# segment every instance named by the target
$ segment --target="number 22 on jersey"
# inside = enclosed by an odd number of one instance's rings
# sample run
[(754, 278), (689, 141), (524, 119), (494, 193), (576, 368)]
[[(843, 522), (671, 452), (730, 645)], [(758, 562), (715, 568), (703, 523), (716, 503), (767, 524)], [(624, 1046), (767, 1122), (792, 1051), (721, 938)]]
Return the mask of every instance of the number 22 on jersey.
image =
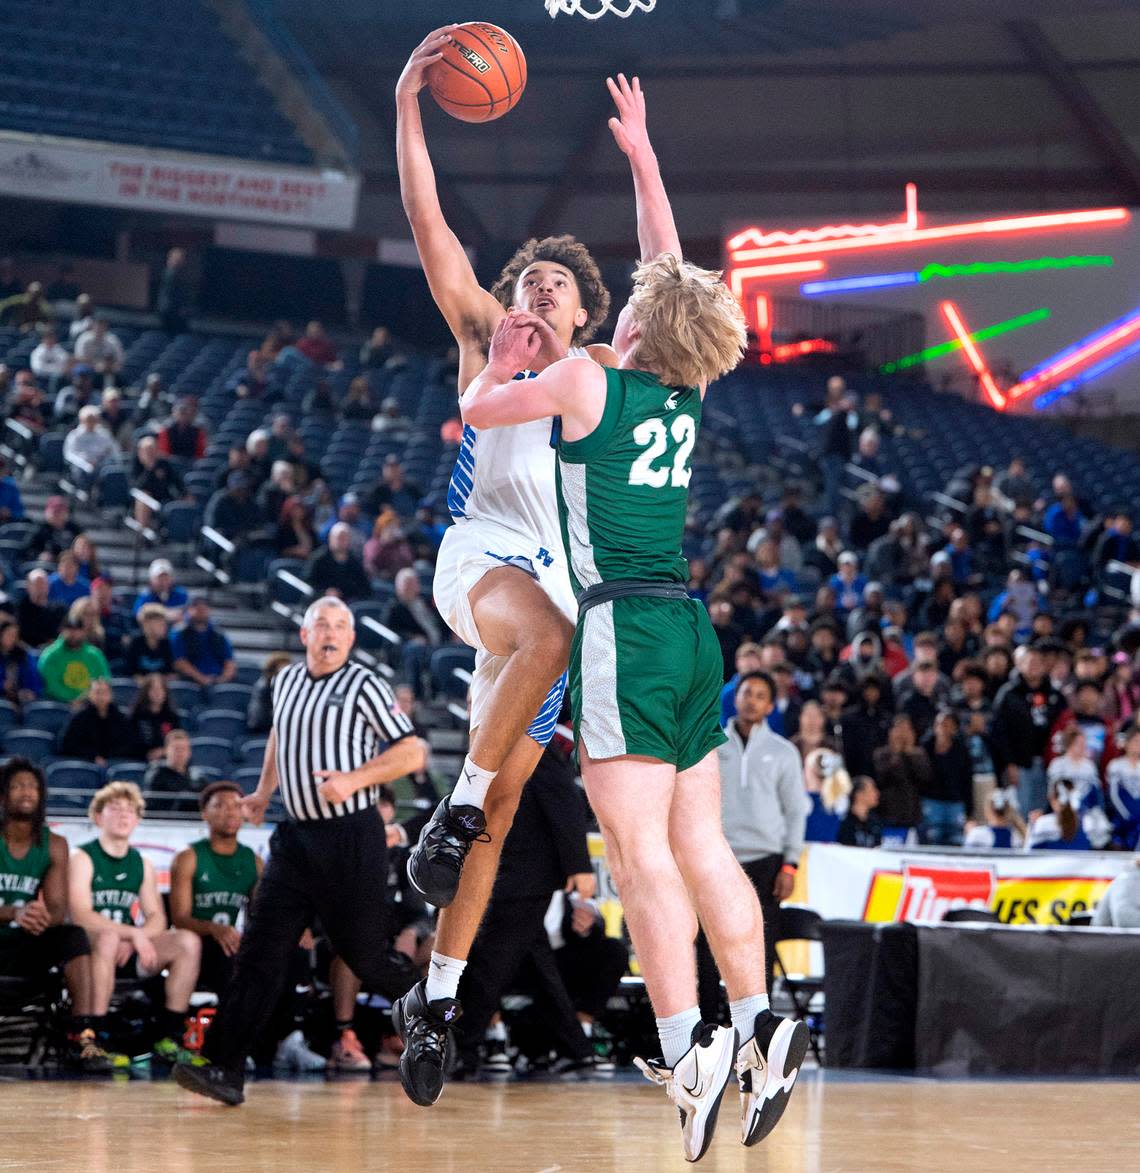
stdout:
[[(689, 461), (696, 438), (696, 425), (692, 416), (680, 414), (673, 418), (668, 427), (661, 418), (645, 419), (634, 428), (633, 439), (644, 451), (632, 465), (628, 481), (629, 485), (642, 485), (654, 488), (663, 488), (670, 484), (675, 488), (688, 488), (692, 476)], [(658, 467), (658, 462), (667, 454), (669, 435), (677, 445), (670, 468), (668, 461)]]

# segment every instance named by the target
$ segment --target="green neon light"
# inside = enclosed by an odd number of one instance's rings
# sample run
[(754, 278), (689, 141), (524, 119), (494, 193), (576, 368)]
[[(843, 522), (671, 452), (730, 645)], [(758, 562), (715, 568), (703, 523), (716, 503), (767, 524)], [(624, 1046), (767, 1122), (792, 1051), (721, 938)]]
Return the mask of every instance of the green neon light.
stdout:
[(936, 263), (927, 264), (919, 273), (919, 281), (924, 282), (933, 279), (943, 279), (966, 276), (1024, 273), (1045, 270), (1057, 270), (1093, 267), (1112, 267), (1115, 258), (1105, 255), (1090, 256), (1046, 257), (1014, 262), (986, 262), (944, 265)]
[[(1050, 317), (1051, 312), (1046, 306), (1027, 313), (980, 329), (968, 336), (975, 342), (981, 342), (1044, 320)], [(961, 349), (961, 343), (957, 338), (883, 365), (879, 368), (882, 373), (894, 373), (914, 367), (936, 358), (949, 354)]]

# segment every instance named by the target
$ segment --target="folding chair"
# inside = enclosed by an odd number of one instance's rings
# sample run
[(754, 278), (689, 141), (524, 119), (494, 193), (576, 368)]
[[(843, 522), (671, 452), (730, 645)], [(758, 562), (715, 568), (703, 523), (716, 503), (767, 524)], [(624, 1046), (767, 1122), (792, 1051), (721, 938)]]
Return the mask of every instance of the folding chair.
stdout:
[[(824, 984), (822, 975), (795, 974), (787, 972), (778, 947), (775, 951), (775, 965), (794, 1008), (794, 1018), (805, 1023), (809, 1032), (809, 1043), (818, 1064), (823, 1067), (822, 1047), (822, 1016), (811, 1011), (812, 1000), (823, 994)], [(823, 918), (813, 910), (802, 906), (785, 904), (780, 907), (777, 921), (776, 944), (791, 941), (820, 942), (821, 938), (820, 926)]]

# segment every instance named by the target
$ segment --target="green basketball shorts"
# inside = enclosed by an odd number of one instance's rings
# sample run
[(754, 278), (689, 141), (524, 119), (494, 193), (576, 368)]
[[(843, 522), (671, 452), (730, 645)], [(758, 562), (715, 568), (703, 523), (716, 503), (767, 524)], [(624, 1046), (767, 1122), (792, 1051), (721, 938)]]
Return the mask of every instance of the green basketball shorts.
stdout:
[(689, 769), (727, 740), (720, 726), (720, 693), (723, 686), (723, 656), (705, 608), (697, 601), (628, 597), (591, 607), (579, 621), (571, 648), (570, 682), (576, 744), (583, 743), (590, 757), (597, 760), (629, 755), (648, 756), (675, 765), (679, 771)]

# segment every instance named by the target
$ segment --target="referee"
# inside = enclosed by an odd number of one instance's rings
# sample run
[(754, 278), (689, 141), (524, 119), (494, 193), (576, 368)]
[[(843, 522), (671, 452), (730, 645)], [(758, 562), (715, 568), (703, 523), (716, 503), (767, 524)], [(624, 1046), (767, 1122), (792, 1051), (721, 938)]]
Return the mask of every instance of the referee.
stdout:
[(257, 789), (243, 800), (243, 814), (256, 825), (261, 823), (272, 794), (280, 787), (288, 818), (275, 829), (270, 845), (271, 854), (255, 897), (236, 960), (234, 974), (206, 1039), (203, 1057), (186, 1058), (175, 1067), (176, 1080), (185, 1088), (235, 1106), (243, 1101), (245, 1059), (277, 1003), (293, 949), (315, 916), (319, 917), (334, 950), (366, 984), (385, 975), (386, 836), (377, 806), (379, 786), (424, 767), (424, 750), (386, 684), (348, 656), (355, 640), (353, 612), (338, 598), (322, 597), (308, 608), (300, 631), (306, 659), (281, 671), (273, 681), (273, 724)]

